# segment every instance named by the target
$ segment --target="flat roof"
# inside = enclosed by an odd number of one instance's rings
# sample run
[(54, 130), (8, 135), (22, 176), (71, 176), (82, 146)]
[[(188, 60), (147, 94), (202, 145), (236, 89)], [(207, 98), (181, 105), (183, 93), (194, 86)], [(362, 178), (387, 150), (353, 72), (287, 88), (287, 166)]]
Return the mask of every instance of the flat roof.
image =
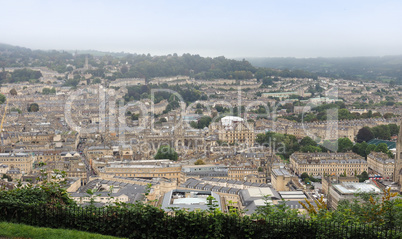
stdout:
[(344, 194), (352, 194), (360, 192), (368, 192), (381, 193), (381, 190), (377, 187), (372, 184), (363, 183), (349, 182), (343, 182), (345, 183), (333, 185), (333, 187), (337, 189), (340, 192)]
[(304, 195), (282, 195), (280, 196), (284, 199), (304, 199), (307, 197)]

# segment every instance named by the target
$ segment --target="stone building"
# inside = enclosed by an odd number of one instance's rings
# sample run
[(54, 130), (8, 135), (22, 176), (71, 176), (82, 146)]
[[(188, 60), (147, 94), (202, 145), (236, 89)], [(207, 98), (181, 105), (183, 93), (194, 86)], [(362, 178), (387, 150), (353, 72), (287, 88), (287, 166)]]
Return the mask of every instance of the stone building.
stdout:
[(223, 117), (217, 127), (219, 138), (219, 140), (225, 142), (229, 144), (245, 144), (253, 147), (255, 140), (255, 136), (254, 129), (252, 124), (247, 124), (242, 118), (233, 116), (227, 116)]
[(298, 176), (305, 172), (309, 175), (317, 176), (332, 175), (334, 176), (339, 175), (346, 174), (346, 176), (353, 176), (361, 174), (364, 171), (368, 172), (368, 163), (361, 156), (354, 153), (304, 153), (296, 152), (290, 156), (290, 167)]
[(324, 195), (327, 195), (331, 186), (334, 184), (340, 184), (345, 182), (348, 183), (353, 183), (351, 182), (358, 183), (359, 181), (360, 180), (356, 177), (348, 177), (330, 176), (326, 176), (322, 178), (322, 191)]
[(362, 183), (350, 182), (344, 182), (340, 184), (336, 184), (332, 185), (329, 189), (328, 198), (328, 207), (334, 209), (336, 209), (340, 201), (344, 200), (348, 200), (351, 201), (359, 198), (355, 197), (356, 193), (370, 193), (377, 194), (377, 195), (381, 194), (381, 190), (376, 186), (373, 184)]
[(385, 178), (393, 178), (393, 176), (395, 165), (395, 160), (390, 158), (389, 157), (388, 155), (381, 152), (371, 152), (367, 157), (368, 167)]
[(32, 166), (35, 160), (35, 158), (32, 154), (24, 153), (0, 153), (0, 164), (6, 165), (8, 166), (10, 170), (15, 169), (20, 169), (22, 173), (29, 174), (32, 170)]
[(396, 182), (400, 187), (402, 190), (402, 123), (401, 121), (396, 148), (395, 165), (394, 173), (393, 178), (394, 182)]
[(292, 175), (289, 171), (284, 168), (274, 168), (276, 169), (272, 169), (271, 176), (271, 183), (275, 190), (280, 191), (288, 191), (291, 189), (290, 185), (292, 184), (292, 180), (298, 180), (298, 177), (294, 175)]

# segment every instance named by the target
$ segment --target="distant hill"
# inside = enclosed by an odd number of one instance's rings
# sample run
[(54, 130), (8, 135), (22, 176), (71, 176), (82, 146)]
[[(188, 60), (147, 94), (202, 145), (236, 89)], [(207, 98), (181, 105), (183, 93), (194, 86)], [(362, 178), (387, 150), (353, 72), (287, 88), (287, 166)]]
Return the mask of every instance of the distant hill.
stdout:
[(324, 76), (338, 78), (342, 78), (354, 80), (379, 80), (383, 81), (398, 80), (402, 81), (402, 55), (396, 56), (372, 57), (359, 57), (337, 58), (303, 58), (305, 59), (297, 58), (246, 58), (254, 67), (263, 67), (294, 70), (296, 69), (303, 70), (315, 73), (320, 76)]

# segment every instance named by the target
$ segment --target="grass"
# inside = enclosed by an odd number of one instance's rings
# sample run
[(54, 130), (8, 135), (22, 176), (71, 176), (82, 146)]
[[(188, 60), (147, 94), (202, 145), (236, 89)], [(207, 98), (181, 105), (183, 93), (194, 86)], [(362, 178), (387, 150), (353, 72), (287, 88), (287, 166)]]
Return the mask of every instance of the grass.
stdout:
[(22, 224), (17, 224), (4, 222), (0, 222), (0, 238), (14, 238), (47, 239), (55, 238), (60, 239), (71, 239), (69, 238), (86, 239), (96, 238), (103, 239), (110, 239), (117, 238), (119, 237), (107, 236), (99, 234), (73, 230), (61, 229), (56, 229), (40, 227), (35, 227)]

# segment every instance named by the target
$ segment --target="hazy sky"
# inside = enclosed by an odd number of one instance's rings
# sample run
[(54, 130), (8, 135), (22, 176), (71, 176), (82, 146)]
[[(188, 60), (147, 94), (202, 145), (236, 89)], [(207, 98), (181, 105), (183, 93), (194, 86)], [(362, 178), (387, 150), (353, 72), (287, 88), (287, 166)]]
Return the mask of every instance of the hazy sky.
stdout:
[(0, 0), (0, 42), (34, 49), (81, 50), (92, 49), (106, 51), (122, 51), (136, 53), (149, 53), (156, 55), (175, 53), (190, 53), (205, 56), (250, 57), (318, 57), (402, 55), (402, 1), (372, 0), (315, 0), (223, 1), (190, 1), (123, 1), (119, 0), (101, 1), (82, 0), (78, 1), (23, 1)]

